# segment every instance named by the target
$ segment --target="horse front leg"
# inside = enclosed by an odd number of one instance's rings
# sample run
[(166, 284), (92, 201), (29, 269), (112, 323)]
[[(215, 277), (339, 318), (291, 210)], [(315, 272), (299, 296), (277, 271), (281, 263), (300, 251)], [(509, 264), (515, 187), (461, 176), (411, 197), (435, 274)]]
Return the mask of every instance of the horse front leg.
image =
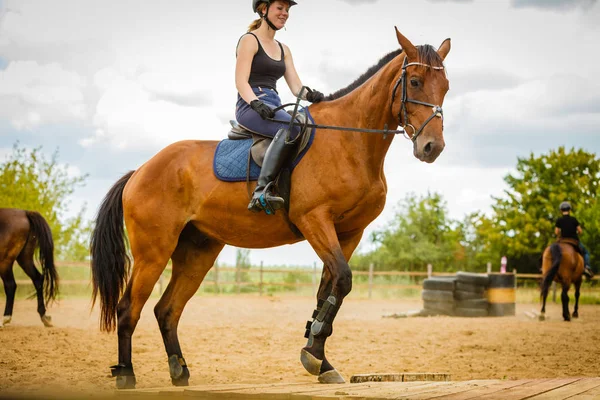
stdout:
[(578, 306), (580, 294), (580, 288), (582, 283), (582, 279), (580, 279), (574, 283), (575, 287), (575, 302), (574, 311), (572, 315), (573, 318), (578, 318)]
[(344, 379), (325, 357), (325, 343), (327, 339), (333, 332), (333, 322), (345, 297), (352, 289), (352, 273), (346, 260), (349, 259), (362, 237), (362, 230), (338, 237), (332, 224), (329, 228), (313, 229), (310, 236), (305, 235), (324, 263), (323, 272), (317, 298), (317, 307), (312, 314), (312, 320), (307, 322), (305, 336), (308, 340), (306, 345), (301, 351), (301, 361), (305, 369), (310, 373), (317, 376), (320, 383), (345, 383)]
[(570, 313), (569, 310), (569, 299), (568, 292), (570, 284), (563, 284), (562, 287), (561, 299), (562, 303), (563, 313), (563, 317), (564, 321), (570, 321), (571, 319)]

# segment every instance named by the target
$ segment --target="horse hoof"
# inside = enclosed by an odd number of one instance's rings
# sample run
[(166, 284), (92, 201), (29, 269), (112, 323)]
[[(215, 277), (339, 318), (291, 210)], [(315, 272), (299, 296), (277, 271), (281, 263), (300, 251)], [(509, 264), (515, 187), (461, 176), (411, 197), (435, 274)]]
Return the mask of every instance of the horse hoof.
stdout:
[(117, 389), (121, 390), (124, 389), (135, 389), (136, 384), (136, 380), (135, 376), (117, 376), (116, 379), (116, 385)]
[(578, 313), (573, 313), (572, 318), (578, 318)]
[(571, 320), (571, 318), (569, 317), (564, 317), (564, 321), (566, 322), (570, 322)]
[(41, 317), (41, 320), (45, 327), (53, 327), (53, 325), (51, 321), (51, 316), (45, 315)]
[(327, 384), (341, 384), (345, 383), (345, 382), (344, 378), (340, 375), (338, 371), (334, 369), (323, 373), (319, 375), (318, 380), (320, 383)]
[(546, 317), (544, 316), (546, 315), (540, 314), (538, 318), (540, 322), (541, 321), (545, 321)]
[(301, 357), (300, 359), (306, 371), (313, 375), (318, 376), (320, 373), (321, 366), (323, 361), (318, 359), (303, 348), (301, 351)]
[(179, 357), (178, 355), (171, 355), (168, 360), (171, 379), (173, 385), (178, 386), (188, 386), (190, 374), (184, 359)]
[(6, 316), (4, 316), (3, 321), (3, 325), (6, 325), (10, 323), (12, 318), (12, 316), (10, 315)]

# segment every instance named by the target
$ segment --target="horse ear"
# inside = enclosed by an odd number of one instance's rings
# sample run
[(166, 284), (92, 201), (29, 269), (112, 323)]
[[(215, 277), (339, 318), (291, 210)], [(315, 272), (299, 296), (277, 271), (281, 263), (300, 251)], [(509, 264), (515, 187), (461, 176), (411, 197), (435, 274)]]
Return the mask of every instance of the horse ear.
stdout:
[(409, 59), (416, 60), (418, 57), (418, 52), (415, 46), (404, 36), (400, 33), (397, 27), (395, 27), (396, 34), (398, 42), (408, 57)]
[(444, 40), (437, 51), (441, 58), (442, 58), (443, 61), (451, 49), (451, 42), (450, 38), (448, 38)]

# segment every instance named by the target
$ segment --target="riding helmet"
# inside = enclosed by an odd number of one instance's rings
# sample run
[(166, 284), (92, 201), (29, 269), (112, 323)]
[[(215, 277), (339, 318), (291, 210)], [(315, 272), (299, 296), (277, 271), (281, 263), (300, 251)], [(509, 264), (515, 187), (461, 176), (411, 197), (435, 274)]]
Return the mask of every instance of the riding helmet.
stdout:
[(569, 211), (571, 210), (571, 206), (569, 202), (565, 201), (560, 204), (560, 210), (563, 211)]
[[(263, 2), (268, 4), (267, 5), (271, 4), (271, 0), (252, 0), (252, 2), (253, 12), (257, 13), (257, 8), (259, 4)], [(290, 7), (297, 4), (297, 2), (292, 0), (285, 0), (289, 2), (290, 6)]]

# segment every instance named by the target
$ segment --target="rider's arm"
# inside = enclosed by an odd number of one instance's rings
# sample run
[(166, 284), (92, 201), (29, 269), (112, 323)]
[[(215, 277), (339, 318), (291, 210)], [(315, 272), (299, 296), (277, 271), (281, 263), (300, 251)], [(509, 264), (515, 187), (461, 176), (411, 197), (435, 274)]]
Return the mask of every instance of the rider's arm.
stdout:
[(555, 234), (558, 238), (560, 235), (561, 229), (557, 227), (555, 227)]
[(580, 236), (582, 233), (582, 229), (580, 225), (578, 225), (577, 228), (577, 232)]
[[(294, 96), (298, 95), (303, 85), (299, 77), (294, 65), (292, 56), (289, 47), (284, 44), (281, 45), (284, 47), (284, 57), (286, 69), (284, 76), (287, 84)], [(303, 99), (305, 99), (306, 93), (304, 93)]]
[(257, 99), (257, 97), (248, 83), (253, 59), (258, 50), (258, 44), (256, 38), (249, 34), (243, 36), (238, 44), (235, 74), (235, 78), (236, 88), (241, 97), (249, 104), (252, 101)]

